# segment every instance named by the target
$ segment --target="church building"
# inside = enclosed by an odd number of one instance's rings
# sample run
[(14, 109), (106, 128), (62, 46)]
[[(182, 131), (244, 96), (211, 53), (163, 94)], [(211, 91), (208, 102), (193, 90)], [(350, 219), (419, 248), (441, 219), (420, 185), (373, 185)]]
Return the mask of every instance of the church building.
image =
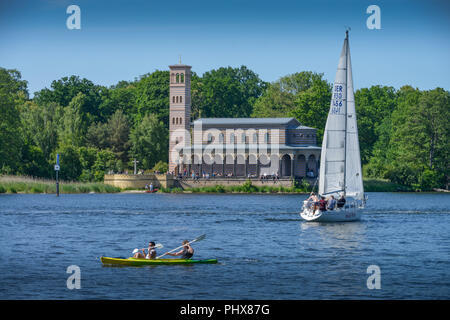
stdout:
[(191, 66), (180, 64), (170, 65), (170, 77), (169, 172), (180, 175), (191, 177), (193, 173), (198, 176), (219, 177), (244, 177), (248, 178), (266, 176), (277, 176), (281, 178), (291, 178), (316, 177), (318, 173), (318, 167), (321, 148), (317, 146), (316, 129), (302, 125), (296, 118), (201, 118), (191, 122)]

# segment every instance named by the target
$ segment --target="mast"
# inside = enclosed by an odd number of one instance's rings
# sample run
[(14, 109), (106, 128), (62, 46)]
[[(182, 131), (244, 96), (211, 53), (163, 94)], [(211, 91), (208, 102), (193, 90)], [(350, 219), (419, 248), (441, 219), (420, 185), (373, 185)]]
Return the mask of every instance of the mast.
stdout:
[(344, 197), (346, 197), (346, 182), (347, 152), (347, 116), (348, 86), (348, 30), (346, 30), (345, 47), (345, 83), (346, 84), (345, 89), (346, 90), (345, 97), (346, 97), (345, 102), (345, 127), (344, 146), (344, 172), (343, 181)]

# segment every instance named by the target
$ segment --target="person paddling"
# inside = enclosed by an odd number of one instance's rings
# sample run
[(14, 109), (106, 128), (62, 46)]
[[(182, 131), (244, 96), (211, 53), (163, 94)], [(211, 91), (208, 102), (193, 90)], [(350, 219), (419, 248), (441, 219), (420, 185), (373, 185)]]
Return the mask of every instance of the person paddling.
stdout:
[(145, 258), (148, 259), (155, 259), (156, 257), (155, 242), (151, 241), (149, 243), (148, 252)]
[(180, 259), (189, 259), (193, 256), (194, 252), (194, 250), (191, 246), (188, 240), (183, 240), (182, 242), (183, 248), (179, 251), (175, 253), (172, 253), (168, 252), (165, 254), (172, 256), (181, 256)]
[(142, 259), (146, 258), (145, 257), (145, 253), (144, 249), (139, 250), (139, 248), (138, 250), (137, 248), (133, 250), (133, 258)]

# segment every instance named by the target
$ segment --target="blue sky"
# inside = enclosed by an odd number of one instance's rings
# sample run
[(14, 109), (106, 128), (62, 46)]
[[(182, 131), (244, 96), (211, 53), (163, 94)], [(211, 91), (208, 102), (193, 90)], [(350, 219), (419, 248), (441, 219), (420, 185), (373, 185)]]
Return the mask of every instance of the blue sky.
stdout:
[[(99, 84), (109, 86), (121, 80), (131, 80), (143, 74), (157, 70), (166, 70), (168, 65), (177, 63), (180, 55), (183, 63), (191, 65), (198, 74), (224, 66), (238, 67), (244, 65), (253, 70), (265, 81), (274, 81), (287, 74), (307, 70), (324, 73), (326, 80), (333, 81), (345, 33), (345, 26), (351, 26), (350, 41), (355, 89), (379, 84), (400, 87), (406, 84), (423, 89), (431, 89), (437, 87), (450, 88), (450, 1), (425, 1), (403, 0), (377, 1), (353, 0), (328, 1), (257, 0), (179, 0), (165, 1), (41, 0), (0, 0), (0, 67), (20, 70), (23, 78), (28, 81), (30, 94), (50, 85), (52, 81), (74, 74)], [(66, 28), (67, 6), (75, 4), (81, 8), (81, 30), (70, 30)], [(366, 27), (367, 7), (374, 4), (381, 8), (381, 30), (370, 30)]]

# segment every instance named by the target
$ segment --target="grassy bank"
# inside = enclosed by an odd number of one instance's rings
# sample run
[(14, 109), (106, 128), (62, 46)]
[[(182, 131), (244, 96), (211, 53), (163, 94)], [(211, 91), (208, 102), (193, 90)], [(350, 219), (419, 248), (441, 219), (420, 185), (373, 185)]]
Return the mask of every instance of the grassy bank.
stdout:
[[(292, 187), (274, 186), (255, 186), (249, 181), (239, 186), (226, 186), (220, 185), (204, 187), (198, 187), (186, 189), (176, 188), (162, 188), (158, 191), (165, 193), (309, 193), (312, 191), (312, 187), (306, 183)], [(378, 179), (364, 179), (364, 188), (365, 192), (406, 192), (413, 191), (411, 188), (394, 183), (386, 180)], [(317, 192), (317, 185), (315, 189)]]
[(219, 185), (204, 187), (196, 187), (187, 189), (175, 188), (162, 188), (158, 191), (165, 193), (181, 193), (185, 192), (200, 193), (268, 193), (306, 193), (310, 192), (312, 187), (307, 184), (297, 185), (292, 187), (276, 186), (272, 185), (262, 186), (255, 186), (248, 179), (244, 184), (236, 186), (227, 186)]
[[(56, 184), (54, 180), (38, 179), (30, 177), (12, 176), (0, 176), (0, 193), (56, 193)], [(92, 192), (99, 193), (114, 193), (119, 192), (122, 190), (116, 187), (104, 184), (100, 182), (73, 182), (61, 181), (59, 184), (60, 193), (88, 193)]]
[[(244, 184), (237, 186), (226, 186), (220, 185), (205, 187), (198, 187), (186, 189), (176, 188), (160, 188), (158, 192), (169, 193), (261, 193), (265, 194), (288, 193), (307, 193), (311, 192), (312, 186), (306, 183), (291, 187), (275, 186), (277, 185), (256, 186), (247, 180)], [(56, 193), (56, 186), (54, 180), (40, 179), (30, 177), (14, 176), (0, 176), (0, 193)], [(74, 182), (60, 181), (60, 193), (88, 193), (92, 192), (99, 193), (115, 193), (128, 190), (97, 182)], [(380, 179), (364, 179), (364, 188), (366, 192), (406, 192), (413, 191), (411, 188)]]
[(364, 191), (367, 192), (406, 192), (415, 191), (410, 187), (401, 185), (382, 179), (364, 179), (363, 183), (364, 185)]

